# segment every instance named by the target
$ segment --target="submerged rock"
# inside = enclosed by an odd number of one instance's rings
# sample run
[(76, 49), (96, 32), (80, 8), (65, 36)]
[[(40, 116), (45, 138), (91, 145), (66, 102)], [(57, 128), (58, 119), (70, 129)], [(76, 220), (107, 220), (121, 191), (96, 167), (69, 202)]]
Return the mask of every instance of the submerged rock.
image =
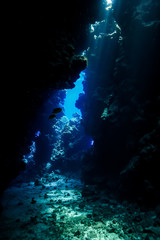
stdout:
[[(160, 19), (158, 13), (160, 6), (159, 1), (135, 1), (131, 2), (122, 0), (113, 2), (113, 10), (114, 20), (110, 17), (110, 24), (120, 30), (115, 34), (117, 38), (107, 40), (105, 37), (101, 38), (92, 39), (93, 43), (87, 53), (89, 65), (86, 72), (87, 82), (85, 89), (86, 95), (81, 100), (80, 106), (82, 106), (83, 122), (86, 132), (90, 134), (94, 139), (94, 148), (83, 157), (83, 179), (86, 184), (96, 184), (100, 187), (107, 189), (110, 192), (114, 192), (117, 196), (119, 192), (121, 198), (137, 201), (142, 204), (157, 205), (160, 200), (160, 188), (158, 176), (158, 166), (160, 157), (159, 144), (160, 140), (159, 133), (160, 104), (159, 100), (159, 81), (160, 75), (158, 70), (159, 58), (160, 54), (159, 39)], [(94, 26), (93, 31), (97, 31), (96, 35), (101, 26), (101, 21)], [(103, 52), (98, 52), (98, 47), (95, 50), (95, 46), (101, 46), (103, 42)]]

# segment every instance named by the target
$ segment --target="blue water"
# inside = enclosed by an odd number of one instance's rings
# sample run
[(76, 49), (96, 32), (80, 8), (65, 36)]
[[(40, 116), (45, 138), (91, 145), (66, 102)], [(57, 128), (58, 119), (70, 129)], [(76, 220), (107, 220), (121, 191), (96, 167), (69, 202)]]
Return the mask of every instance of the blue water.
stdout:
[(83, 85), (82, 81), (83, 82), (85, 77), (85, 73), (83, 72), (80, 73), (80, 77), (75, 83), (75, 87), (72, 89), (67, 89), (66, 98), (64, 101), (64, 109), (66, 117), (70, 120), (73, 116), (74, 113), (78, 113), (80, 116), (81, 118), (81, 111), (77, 108), (76, 108), (75, 104), (79, 97), (80, 92), (81, 93), (84, 93), (83, 89)]

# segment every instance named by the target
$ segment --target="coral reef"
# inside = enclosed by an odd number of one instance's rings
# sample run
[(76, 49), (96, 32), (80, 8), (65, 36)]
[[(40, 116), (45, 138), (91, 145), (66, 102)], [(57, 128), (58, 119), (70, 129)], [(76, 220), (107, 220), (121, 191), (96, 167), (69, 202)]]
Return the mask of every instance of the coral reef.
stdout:
[(80, 116), (76, 113), (75, 112), (72, 119), (68, 121), (67, 117), (63, 116), (59, 119), (56, 122), (53, 126), (53, 129), (56, 134), (51, 136), (50, 136), (52, 144), (52, 151), (50, 159), (50, 162), (52, 166), (51, 169), (52, 170), (58, 169), (59, 170), (64, 174), (68, 173), (74, 175), (80, 176), (81, 173), (82, 159), (85, 153), (91, 146), (91, 137), (87, 136), (84, 132), (83, 126), (81, 125), (81, 121)]

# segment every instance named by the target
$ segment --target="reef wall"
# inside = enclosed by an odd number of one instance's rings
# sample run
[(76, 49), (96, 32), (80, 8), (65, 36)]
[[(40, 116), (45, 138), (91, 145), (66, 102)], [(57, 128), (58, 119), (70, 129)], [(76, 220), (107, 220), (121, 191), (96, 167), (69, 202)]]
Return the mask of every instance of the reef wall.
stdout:
[[(1, 105), (1, 125), (0, 180), (0, 191), (6, 187), (9, 181), (19, 173), (19, 171), (25, 167), (21, 160), (23, 154), (27, 153), (27, 148), (30, 144), (33, 138), (35, 123), (37, 116), (41, 110), (41, 106), (51, 93), (50, 89), (55, 89), (72, 88), (74, 82), (79, 74), (86, 66), (86, 61), (83, 57), (79, 56), (80, 52), (85, 49), (88, 24), (101, 17), (97, 11), (99, 4), (98, 0), (93, 1), (78, 0), (74, 1), (65, 1), (55, 2), (50, 5), (46, 3), (31, 4), (21, 3), (22, 4), (11, 3), (3, 8), (4, 14), (2, 30), (2, 42), (3, 50), (2, 57), (3, 61), (2, 66), (2, 71), (0, 103)], [(39, 120), (43, 123), (43, 118)]]
[(160, 156), (160, 151), (159, 147), (160, 139), (160, 94), (159, 81), (160, 77), (159, 68), (160, 46), (159, 48), (160, 17), (159, 19), (160, 5), (159, 1), (128, 1), (118, 0), (113, 3), (113, 16), (120, 28), (120, 33), (115, 35), (112, 39), (108, 36), (103, 41), (103, 50), (98, 60), (91, 50), (87, 53), (90, 65), (87, 70), (88, 84), (85, 89), (87, 97), (78, 104), (82, 107), (85, 130), (94, 138), (94, 149), (88, 152), (83, 165), (83, 179), (85, 183), (98, 184), (109, 190), (119, 194), (122, 198), (126, 198), (137, 201), (141, 203), (154, 204), (159, 202), (160, 198), (160, 189), (158, 167)]

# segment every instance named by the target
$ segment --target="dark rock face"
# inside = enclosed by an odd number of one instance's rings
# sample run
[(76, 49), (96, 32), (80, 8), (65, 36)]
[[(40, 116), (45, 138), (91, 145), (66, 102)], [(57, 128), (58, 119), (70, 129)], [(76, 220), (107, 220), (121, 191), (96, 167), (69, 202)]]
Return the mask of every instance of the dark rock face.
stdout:
[[(124, 184), (120, 185), (123, 189), (122, 192), (126, 192), (130, 194), (132, 198), (139, 199), (142, 203), (145, 202), (151, 204), (159, 201), (160, 199), (158, 173), (157, 169), (160, 155), (159, 148), (160, 137), (159, 120), (160, 115), (159, 106), (159, 93), (160, 95), (159, 81), (160, 75), (158, 69), (158, 65), (160, 53), (159, 41), (160, 21), (158, 14), (160, 7), (159, 1), (141, 1), (133, 6), (130, 6), (131, 12), (130, 19), (127, 25), (124, 26), (124, 20), (121, 20), (122, 32), (124, 27), (124, 42), (123, 49), (125, 49), (123, 57), (126, 59), (120, 63), (114, 78), (118, 81), (121, 70), (121, 66), (125, 60), (127, 67), (124, 72), (129, 75), (126, 79), (123, 74), (123, 80), (120, 84), (121, 88), (123, 88), (122, 95), (124, 100), (125, 98), (130, 109), (126, 116), (126, 121), (130, 111), (132, 111), (132, 117), (130, 121), (130, 135), (134, 137), (134, 142), (130, 142), (134, 147), (129, 165), (121, 174), (121, 179)], [(130, 92), (130, 96), (126, 96), (129, 86), (131, 87)], [(127, 81), (131, 81), (131, 83), (128, 87)]]
[[(51, 44), (44, 46), (50, 48), (47, 50), (42, 49), (41, 56), (36, 55), (36, 59), (27, 59), (21, 60), (20, 55), (15, 61), (11, 59), (14, 63), (10, 70), (12, 76), (7, 76), (7, 80), (3, 85), (4, 92), (7, 92), (7, 98), (3, 101), (4, 95), (1, 95), (2, 99), (1, 100), (2, 107), (1, 108), (3, 116), (1, 123), (2, 129), (1, 134), (3, 145), (1, 153), (2, 154), (1, 158), (2, 164), (1, 171), (2, 169), (1, 177), (6, 171), (6, 180), (2, 177), (3, 183), (7, 182), (7, 178), (11, 179), (22, 169), (21, 164), (22, 155), (27, 151), (26, 147), (30, 144), (33, 133), (32, 130), (32, 125), (43, 103), (48, 95), (54, 93), (48, 90), (51, 89), (56, 89), (71, 88), (74, 86), (74, 82), (78, 77), (81, 71), (84, 70), (87, 65), (87, 60), (82, 56), (75, 55), (73, 46), (64, 40), (60, 44), (61, 38), (59, 41), (59, 47), (55, 44), (53, 49), (50, 45)], [(22, 53), (18, 52), (18, 56)], [(14, 170), (14, 165), (15, 167), (15, 173)]]
[(158, 165), (160, 157), (159, 146), (160, 140), (159, 121), (160, 117), (159, 104), (159, 96), (160, 92), (159, 83), (160, 76), (158, 68), (160, 52), (159, 42), (160, 22), (158, 15), (160, 5), (158, 1), (116, 1), (114, 7), (113, 15), (121, 29), (121, 40), (117, 41), (118, 37), (105, 41), (103, 49), (115, 45), (114, 50), (103, 53), (100, 57), (101, 61), (106, 65), (106, 69), (100, 66), (94, 71), (93, 65), (96, 63), (91, 52), (88, 58), (92, 65), (88, 70), (88, 85), (86, 89), (87, 94), (83, 106), (84, 123), (87, 133), (88, 131), (95, 141), (94, 148), (84, 160), (84, 171), (83, 178), (86, 183), (98, 183), (107, 186), (111, 189), (120, 190), (122, 196), (143, 203), (151, 204), (159, 202), (160, 198), (160, 187), (158, 177)]
[(46, 4), (30, 5), (23, 4), (19, 5), (8, 5), (4, 11), (3, 27), (2, 31), (3, 41), (2, 45), (4, 50), (3, 57), (3, 63), (2, 68), (4, 72), (2, 80), (0, 103), (1, 101), (1, 148), (0, 185), (0, 189), (4, 189), (6, 185), (11, 179), (17, 175), (20, 169), (24, 169), (21, 162), (22, 156), (27, 151), (26, 147), (30, 144), (32, 137), (32, 123), (45, 99), (49, 89), (52, 88), (60, 89), (73, 87), (73, 83), (81, 71), (85, 68), (87, 63), (85, 58), (77, 55), (85, 48), (87, 31), (89, 23), (94, 21), (100, 17), (96, 11), (96, 7), (100, 2), (96, 0), (94, 1), (78, 1), (63, 1), (57, 2), (50, 6), (46, 6)]

